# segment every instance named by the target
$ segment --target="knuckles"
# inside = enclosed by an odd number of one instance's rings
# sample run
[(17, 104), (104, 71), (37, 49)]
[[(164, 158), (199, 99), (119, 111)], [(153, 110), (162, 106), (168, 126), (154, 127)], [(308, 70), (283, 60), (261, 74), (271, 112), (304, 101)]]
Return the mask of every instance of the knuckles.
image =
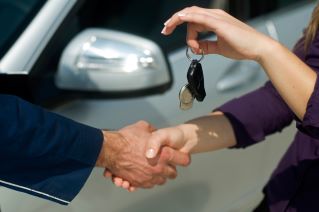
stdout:
[(161, 160), (167, 162), (171, 161), (171, 160), (173, 157), (173, 150), (171, 148), (167, 147), (164, 146), (162, 149), (160, 156)]
[(143, 120), (138, 120), (140, 121), (136, 122), (137, 125), (143, 128), (150, 128), (151, 126), (149, 123)]
[(220, 15), (226, 14), (226, 12), (224, 10), (220, 9), (213, 9), (214, 12), (218, 14), (222, 14)]
[(157, 166), (153, 168), (153, 173), (157, 175), (161, 175), (164, 171), (164, 166), (162, 165), (157, 165)]
[(161, 179), (161, 180), (156, 183), (159, 185), (164, 185), (166, 183), (166, 179), (164, 178)]
[(169, 177), (171, 179), (176, 179), (177, 177), (177, 172), (175, 171), (176, 172), (172, 172)]
[(193, 6), (186, 8), (191, 11), (196, 11), (200, 9), (198, 6), (193, 5)]

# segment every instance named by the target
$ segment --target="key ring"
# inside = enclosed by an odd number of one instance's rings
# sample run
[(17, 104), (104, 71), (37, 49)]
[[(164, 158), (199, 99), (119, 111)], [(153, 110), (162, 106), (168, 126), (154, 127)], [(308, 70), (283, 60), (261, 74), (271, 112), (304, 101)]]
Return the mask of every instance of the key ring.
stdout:
[[(193, 61), (193, 60), (190, 56), (188, 52), (189, 48), (189, 46), (187, 46), (186, 53), (187, 58), (191, 61)], [(200, 58), (198, 58), (200, 59), (196, 61), (200, 62), (204, 57), (204, 52), (201, 48), (202, 52), (201, 50), (202, 53)]]

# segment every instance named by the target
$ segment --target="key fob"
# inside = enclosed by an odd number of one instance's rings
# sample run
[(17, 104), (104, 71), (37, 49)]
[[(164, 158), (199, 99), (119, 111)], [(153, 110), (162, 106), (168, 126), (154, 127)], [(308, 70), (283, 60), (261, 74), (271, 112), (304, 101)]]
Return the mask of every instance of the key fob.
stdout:
[(189, 84), (189, 88), (196, 99), (198, 101), (203, 101), (206, 95), (206, 92), (204, 86), (204, 77), (202, 67), (198, 60), (193, 59), (191, 63), (187, 73), (187, 79)]

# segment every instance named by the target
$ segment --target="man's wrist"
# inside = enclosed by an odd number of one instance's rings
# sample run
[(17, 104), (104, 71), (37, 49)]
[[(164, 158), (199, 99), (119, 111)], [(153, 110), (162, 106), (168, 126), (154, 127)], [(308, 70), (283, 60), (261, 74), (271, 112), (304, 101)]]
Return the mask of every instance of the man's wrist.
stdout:
[(125, 140), (121, 134), (119, 132), (115, 131), (102, 131), (103, 133), (103, 138), (104, 136), (102, 147), (96, 163), (96, 166), (110, 169), (111, 170), (115, 168), (116, 170), (116, 158), (123, 149), (125, 146)]
[(107, 157), (105, 153), (106, 153), (106, 149), (107, 135), (107, 131), (102, 130), (103, 137), (103, 141), (99, 155), (96, 162), (95, 166), (100, 167), (105, 167), (105, 165), (106, 157)]

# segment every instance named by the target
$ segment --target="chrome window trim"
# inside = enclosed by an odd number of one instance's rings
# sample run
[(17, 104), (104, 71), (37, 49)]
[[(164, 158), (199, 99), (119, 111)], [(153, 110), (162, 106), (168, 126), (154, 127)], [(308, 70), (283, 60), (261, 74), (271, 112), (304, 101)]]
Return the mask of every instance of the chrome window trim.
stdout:
[(76, 4), (77, 0), (48, 0), (35, 17), (29, 25), (0, 61), (0, 74), (20, 74), (27, 75), (43, 50), (55, 32), (69, 12), (73, 7)]

